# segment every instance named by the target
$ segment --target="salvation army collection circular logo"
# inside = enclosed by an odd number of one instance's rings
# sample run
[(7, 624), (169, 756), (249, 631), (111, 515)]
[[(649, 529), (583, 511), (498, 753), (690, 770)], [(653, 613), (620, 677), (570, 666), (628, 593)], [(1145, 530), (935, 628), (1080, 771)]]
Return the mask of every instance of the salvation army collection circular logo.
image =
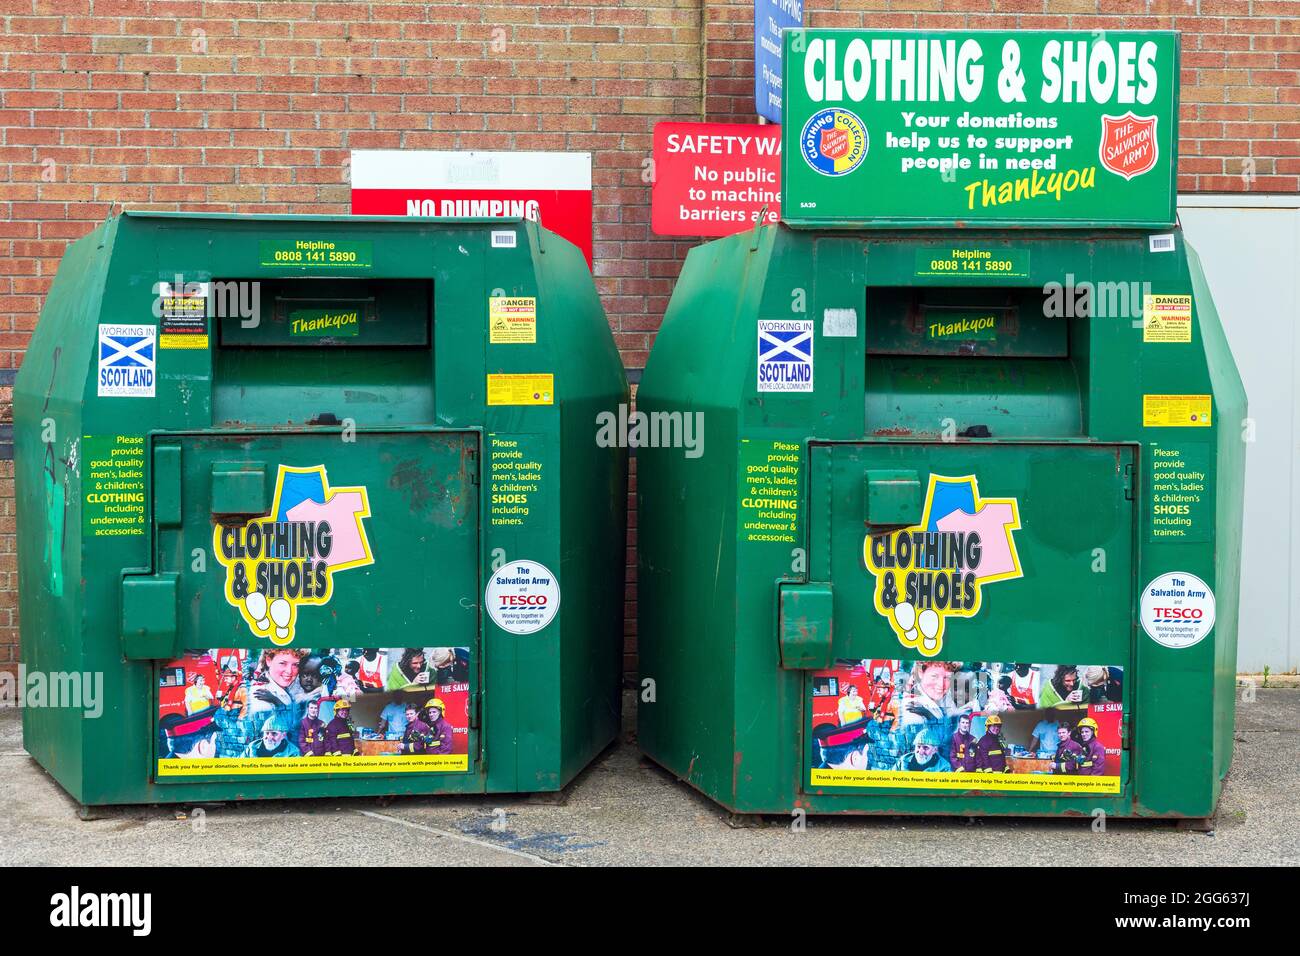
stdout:
[(862, 161), (868, 152), (869, 140), (865, 125), (854, 113), (840, 108), (826, 108), (815, 113), (804, 126), (800, 139), (801, 152), (809, 166), (823, 175), (840, 176), (853, 171)]

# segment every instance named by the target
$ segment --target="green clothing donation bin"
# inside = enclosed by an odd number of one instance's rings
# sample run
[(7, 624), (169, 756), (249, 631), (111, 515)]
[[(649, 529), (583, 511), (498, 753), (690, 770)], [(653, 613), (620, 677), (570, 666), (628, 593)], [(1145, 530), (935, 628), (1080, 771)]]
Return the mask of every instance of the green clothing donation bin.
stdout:
[(1213, 813), (1232, 752), (1246, 398), (1200, 263), (1176, 222), (1178, 42), (1174, 34), (807, 31), (786, 31), (782, 220), (691, 250), (637, 392), (643, 413), (702, 416), (705, 454), (693, 458), (670, 446), (639, 449), (639, 742), (650, 757), (722, 805), (740, 813), (1111, 815), (1201, 818)]
[(627, 400), (626, 379), (589, 272), (578, 249), (527, 221), (125, 213), (67, 248), (17, 380), (15, 402), (22, 663), (27, 685), (49, 688), (41, 702), (29, 694), (23, 722), (26, 749), (82, 804), (557, 790), (615, 738), (619, 722), (626, 451), (593, 441), (595, 416)]

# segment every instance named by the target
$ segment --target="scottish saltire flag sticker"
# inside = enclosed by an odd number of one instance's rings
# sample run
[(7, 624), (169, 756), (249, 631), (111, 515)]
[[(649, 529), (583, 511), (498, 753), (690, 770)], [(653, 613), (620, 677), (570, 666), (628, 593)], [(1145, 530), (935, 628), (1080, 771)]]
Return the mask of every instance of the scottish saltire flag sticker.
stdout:
[(814, 385), (813, 351), (814, 347), (814, 320), (759, 320), (757, 336), (757, 388), (759, 392), (812, 392)]
[(155, 397), (157, 327), (150, 325), (128, 325), (100, 324), (99, 329), (98, 385), (97, 395), (101, 397)]

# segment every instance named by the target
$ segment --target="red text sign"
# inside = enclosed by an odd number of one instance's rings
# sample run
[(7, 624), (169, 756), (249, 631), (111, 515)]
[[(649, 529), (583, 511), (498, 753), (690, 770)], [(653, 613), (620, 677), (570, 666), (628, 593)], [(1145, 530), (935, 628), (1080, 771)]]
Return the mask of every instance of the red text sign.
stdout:
[(775, 223), (780, 217), (780, 127), (766, 125), (675, 122), (659, 122), (654, 129), (654, 182), (652, 194), (652, 230), (658, 235), (723, 236), (746, 230), (756, 224), (761, 209), (767, 207), (764, 222)]
[(580, 248), (591, 266), (593, 249), (593, 220), (590, 153), (499, 152), (394, 150), (354, 150), (352, 154), (352, 214), (359, 215), (432, 216), (446, 218), (483, 217), (532, 219)]

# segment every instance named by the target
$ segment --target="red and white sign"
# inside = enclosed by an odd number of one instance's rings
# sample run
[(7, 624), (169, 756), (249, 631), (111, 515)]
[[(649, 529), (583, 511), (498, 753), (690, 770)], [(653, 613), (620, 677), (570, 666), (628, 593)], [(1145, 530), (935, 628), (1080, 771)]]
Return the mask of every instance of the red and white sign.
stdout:
[(1156, 137), (1157, 116), (1138, 117), (1130, 111), (1122, 116), (1102, 115), (1102, 134), (1099, 147), (1100, 161), (1106, 169), (1129, 180), (1154, 168), (1158, 158), (1158, 143)]
[(446, 218), (478, 217), (523, 218), (533, 220), (579, 247), (591, 266), (593, 243), (591, 153), (392, 150), (355, 150), (351, 152), (352, 210), (353, 215), (435, 216)]
[(762, 207), (767, 206), (764, 222), (775, 223), (780, 219), (780, 181), (781, 127), (774, 125), (677, 122), (659, 122), (654, 128), (654, 157), (655, 179), (652, 192), (652, 229), (655, 234), (682, 236), (726, 236), (755, 226)]

